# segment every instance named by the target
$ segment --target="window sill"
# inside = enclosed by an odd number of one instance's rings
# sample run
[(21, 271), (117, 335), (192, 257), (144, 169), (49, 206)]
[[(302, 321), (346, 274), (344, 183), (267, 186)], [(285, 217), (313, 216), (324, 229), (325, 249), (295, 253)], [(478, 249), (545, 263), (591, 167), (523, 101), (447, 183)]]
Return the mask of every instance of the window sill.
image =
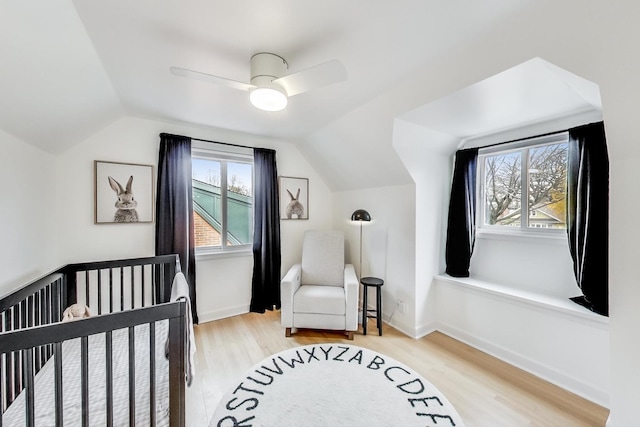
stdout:
[(455, 285), (473, 292), (488, 295), (518, 303), (550, 313), (554, 313), (583, 321), (590, 321), (595, 325), (602, 328), (608, 327), (609, 321), (608, 317), (596, 314), (581, 306), (572, 302), (567, 298), (545, 295), (518, 289), (508, 286), (487, 281), (477, 278), (470, 277), (466, 278), (461, 278), (453, 277), (443, 273), (434, 277), (435, 279), (445, 283)]
[(253, 256), (253, 252), (250, 248), (248, 249), (231, 250), (216, 252), (208, 252), (196, 253), (196, 261), (202, 261), (220, 259), (229, 258), (244, 257), (248, 257)]
[(567, 235), (565, 229), (561, 232), (545, 232), (533, 231), (529, 232), (525, 231), (511, 231), (507, 232), (493, 229), (478, 229), (476, 235), (478, 239), (527, 242), (534, 242), (561, 245), (567, 245)]

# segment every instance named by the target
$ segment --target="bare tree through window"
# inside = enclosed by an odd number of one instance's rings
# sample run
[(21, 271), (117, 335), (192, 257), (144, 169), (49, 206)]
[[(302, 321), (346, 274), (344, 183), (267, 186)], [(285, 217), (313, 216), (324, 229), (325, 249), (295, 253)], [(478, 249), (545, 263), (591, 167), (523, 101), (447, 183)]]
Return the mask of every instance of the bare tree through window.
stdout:
[[(517, 227), (523, 226), (535, 228), (565, 228), (566, 199), (567, 143), (559, 143), (527, 148), (485, 156), (484, 161), (484, 177), (485, 221), (486, 225), (497, 225)], [(527, 200), (526, 207), (526, 217), (523, 225), (523, 198)], [(526, 169), (523, 174), (523, 161)]]

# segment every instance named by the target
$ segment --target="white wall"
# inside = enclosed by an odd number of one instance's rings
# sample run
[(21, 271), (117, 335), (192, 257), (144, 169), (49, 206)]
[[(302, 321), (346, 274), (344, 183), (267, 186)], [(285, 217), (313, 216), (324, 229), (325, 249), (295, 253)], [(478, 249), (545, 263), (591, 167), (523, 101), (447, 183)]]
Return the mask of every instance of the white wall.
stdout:
[(469, 270), (471, 276), (523, 290), (561, 298), (567, 298), (581, 295), (581, 291), (577, 285), (573, 271), (573, 262), (569, 251), (567, 238), (539, 238), (491, 235), (482, 235), (477, 236)]
[[(209, 128), (190, 126), (126, 117), (115, 122), (56, 158), (57, 172), (53, 187), (58, 188), (62, 196), (56, 198), (59, 220), (55, 228), (58, 240), (57, 251), (60, 263), (154, 255), (155, 223), (121, 224), (94, 224), (93, 207), (94, 181), (93, 160), (102, 160), (153, 165), (157, 175), (159, 133), (166, 132), (210, 140), (275, 149), (277, 153), (278, 174), (309, 178), (310, 188), (310, 219), (306, 221), (281, 221), (283, 270), (288, 268), (297, 259), (303, 230), (310, 228), (328, 228), (331, 222), (331, 201), (330, 192), (306, 160), (302, 157), (293, 143), (274, 140)], [(197, 278), (198, 310), (201, 322), (244, 312), (249, 310), (253, 260), (250, 254), (234, 258), (224, 257), (198, 259), (196, 268)]]
[(94, 160), (154, 165), (154, 178), (157, 173), (158, 137), (162, 124), (153, 122), (123, 117), (57, 157), (56, 185), (62, 196), (56, 199), (60, 220), (56, 228), (58, 245), (57, 249), (61, 264), (76, 262), (145, 256), (154, 255), (154, 223), (106, 224), (94, 225)]
[[(55, 161), (54, 157), (0, 130), (0, 179), (2, 186), (0, 217), (0, 240), (2, 244), (0, 251), (0, 296), (21, 286), (25, 283), (50, 271), (57, 267), (55, 253), (54, 230), (57, 225), (54, 205), (58, 191), (55, 182)], [(73, 198), (73, 194), (69, 194), (68, 198)]]
[[(360, 224), (349, 221), (352, 214), (356, 209), (366, 209), (370, 214), (373, 220), (368, 223), (364, 222), (362, 228), (362, 277), (373, 276), (383, 279), (382, 294), (383, 318), (387, 322), (391, 316), (391, 324), (409, 335), (414, 337), (415, 313), (415, 236), (415, 185), (403, 185), (350, 191), (336, 192), (334, 196), (333, 227), (345, 232), (347, 261), (353, 264), (358, 274), (360, 270)], [(407, 303), (406, 313), (400, 313), (396, 308), (396, 300), (401, 300)], [(369, 292), (369, 305), (375, 308), (375, 292)]]
[(444, 269), (444, 244), (446, 236), (446, 219), (450, 188), (451, 162), (449, 153), (450, 145), (454, 141), (451, 136), (436, 132), (396, 118), (393, 137), (393, 146), (407, 168), (415, 183), (415, 234), (414, 238), (415, 250), (415, 259), (413, 263), (416, 279), (414, 285), (414, 308), (416, 315), (411, 336), (419, 337), (434, 331), (436, 316), (434, 292), (432, 290), (432, 278)]

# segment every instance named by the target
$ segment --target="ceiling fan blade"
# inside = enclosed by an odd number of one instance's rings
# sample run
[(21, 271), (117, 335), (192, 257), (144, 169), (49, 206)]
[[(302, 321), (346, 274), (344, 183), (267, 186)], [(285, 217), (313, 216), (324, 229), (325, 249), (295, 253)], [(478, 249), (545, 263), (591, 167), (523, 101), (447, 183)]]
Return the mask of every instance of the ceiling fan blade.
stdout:
[(171, 73), (176, 76), (189, 78), (215, 84), (225, 85), (232, 88), (247, 91), (256, 87), (250, 84), (228, 79), (192, 70), (172, 66), (170, 69)]
[(345, 67), (337, 60), (333, 60), (309, 68), (274, 80), (274, 82), (282, 86), (290, 97), (292, 96), (315, 89), (342, 81), (347, 80), (347, 73)]

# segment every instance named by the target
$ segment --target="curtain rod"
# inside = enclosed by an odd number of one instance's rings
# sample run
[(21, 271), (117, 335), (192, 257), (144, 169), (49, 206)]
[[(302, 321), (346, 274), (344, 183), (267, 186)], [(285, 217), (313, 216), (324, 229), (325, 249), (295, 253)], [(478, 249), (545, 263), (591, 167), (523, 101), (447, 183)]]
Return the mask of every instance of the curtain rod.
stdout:
[(192, 140), (210, 143), (212, 143), (235, 147), (253, 149), (257, 147), (255, 147), (247, 146), (238, 144), (228, 143), (198, 138), (194, 138), (181, 135), (172, 134), (168, 133), (160, 133), (160, 136), (172, 136), (184, 138), (189, 138)]
[[(476, 148), (481, 149), (486, 148), (508, 144), (522, 141), (530, 139), (538, 138), (555, 135), (567, 132), (570, 130), (566, 129), (564, 130), (556, 131), (547, 133), (530, 136), (525, 137), (511, 140), (502, 142), (495, 143), (487, 145), (477, 146), (473, 147), (469, 147), (469, 149)], [(463, 148), (466, 149), (468, 148)]]
[(525, 137), (497, 143), (491, 144), (485, 146), (469, 147), (472, 148), (487, 148), (501, 145), (506, 144), (517, 142), (529, 139), (544, 137), (559, 134), (580, 128), (598, 123), (604, 123), (601, 119), (600, 121), (592, 122), (567, 129), (563, 130), (546, 133), (532, 136)]

